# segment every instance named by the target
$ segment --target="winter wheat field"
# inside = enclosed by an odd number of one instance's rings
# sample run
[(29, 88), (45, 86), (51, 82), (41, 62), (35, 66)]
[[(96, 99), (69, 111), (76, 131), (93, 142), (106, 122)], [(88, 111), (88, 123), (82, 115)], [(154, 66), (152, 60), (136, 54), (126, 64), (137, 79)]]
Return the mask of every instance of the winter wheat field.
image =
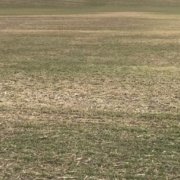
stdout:
[(176, 180), (180, 179), (180, 0), (175, 0), (0, 0), (0, 180), (15, 180), (82, 179), (90, 180), (123, 179)]

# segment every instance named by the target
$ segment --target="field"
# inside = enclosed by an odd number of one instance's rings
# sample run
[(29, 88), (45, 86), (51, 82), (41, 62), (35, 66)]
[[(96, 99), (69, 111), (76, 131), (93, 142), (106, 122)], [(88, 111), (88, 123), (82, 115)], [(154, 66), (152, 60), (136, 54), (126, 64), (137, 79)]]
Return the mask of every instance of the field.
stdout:
[(174, 180), (180, 178), (180, 0), (175, 0), (100, 0), (96, 1), (92, 0), (51, 0), (26, 0), (0, 0), (0, 180), (71, 179), (159, 179)]

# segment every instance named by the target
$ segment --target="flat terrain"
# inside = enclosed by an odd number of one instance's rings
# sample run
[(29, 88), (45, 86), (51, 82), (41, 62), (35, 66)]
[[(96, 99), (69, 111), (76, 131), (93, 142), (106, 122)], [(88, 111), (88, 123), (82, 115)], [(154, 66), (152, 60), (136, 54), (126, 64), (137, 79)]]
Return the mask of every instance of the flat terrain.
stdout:
[(25, 2), (21, 0), (0, 0), (0, 179), (14, 180), (19, 179), (25, 180), (38, 179), (161, 179), (180, 179), (180, 5), (180, 1), (176, 0), (125, 0), (114, 1), (102, 0), (98, 1), (78, 0), (71, 1), (29, 0)]
[(84, 14), (88, 12), (90, 13), (99, 12), (129, 12), (127, 11), (136, 12), (152, 12), (176, 14), (180, 14), (180, 1), (178, 0), (0, 0), (0, 14), (3, 15), (12, 15), (37, 14), (41, 15), (48, 14), (50, 15), (55, 14), (75, 14), (84, 13)]

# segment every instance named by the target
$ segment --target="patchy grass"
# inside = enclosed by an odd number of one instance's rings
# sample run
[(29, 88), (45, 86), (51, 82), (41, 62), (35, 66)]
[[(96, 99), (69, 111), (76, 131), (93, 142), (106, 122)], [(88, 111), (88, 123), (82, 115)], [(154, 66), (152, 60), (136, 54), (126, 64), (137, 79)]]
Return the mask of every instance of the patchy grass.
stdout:
[(51, 14), (49, 15), (56, 14), (68, 14), (77, 13), (75, 14), (91, 12), (92, 13), (97, 12), (95, 13), (102, 12), (115, 12), (120, 11), (124, 12), (128, 11), (137, 12), (150, 12), (175, 14), (179, 14), (180, 12), (180, 4), (179, 0), (123, 0), (77, 0), (73, 1), (67, 0), (45, 0), (47, 1), (41, 0), (1, 0), (0, 3), (0, 14), (3, 15), (15, 15), (19, 14), (23, 15), (32, 14)]
[[(142, 125), (138, 126), (132, 125), (130, 126), (115, 122), (107, 124), (91, 123), (67, 123), (63, 124), (54, 119), (54, 120), (47, 123), (14, 123), (13, 132), (8, 133), (1, 143), (1, 152), (3, 155), (2, 168), (2, 177), (11, 178), (16, 178), (21, 177), (29, 179), (32, 178), (42, 178), (46, 179), (51, 178), (55, 179), (62, 178), (85, 179), (83, 178), (94, 179), (104, 178), (107, 179), (121, 178), (123, 177), (128, 179), (141, 178), (148, 178), (157, 177), (162, 179), (167, 178), (172, 179), (178, 177), (179, 167), (179, 158), (177, 158), (179, 153), (179, 131), (178, 127), (164, 127), (165, 123), (162, 127), (150, 126), (142, 127), (143, 121), (136, 120)], [(177, 124), (177, 120), (173, 120), (172, 124)]]
[[(163, 10), (167, 14), (143, 12), (114, 12), (93, 14), (49, 15), (31, 15), (1, 16), (0, 21), (0, 160), (0, 179), (124, 179), (178, 179), (180, 172), (180, 135), (179, 131), (180, 109), (180, 50), (180, 16), (176, 13), (169, 14), (172, 6), (169, 11)], [(13, 11), (18, 10), (20, 1), (14, 1)], [(105, 1), (98, 4), (88, 4), (99, 9)], [(0, 1), (8, 8), (13, 5), (7, 3), (8, 1)], [(177, 5), (178, 1), (165, 1), (164, 8), (168, 2)], [(34, 4), (30, 6), (31, 1), (27, 1), (27, 7), (34, 8)], [(36, 5), (40, 8), (41, 1), (37, 1)], [(12, 11), (3, 11), (12, 15)], [(78, 2), (85, 6), (85, 1)], [(105, 5), (112, 11), (112, 6)], [(131, 7), (132, 1), (127, 1)], [(69, 0), (66, 5), (70, 7)], [(155, 2), (163, 3), (160, 0)]]

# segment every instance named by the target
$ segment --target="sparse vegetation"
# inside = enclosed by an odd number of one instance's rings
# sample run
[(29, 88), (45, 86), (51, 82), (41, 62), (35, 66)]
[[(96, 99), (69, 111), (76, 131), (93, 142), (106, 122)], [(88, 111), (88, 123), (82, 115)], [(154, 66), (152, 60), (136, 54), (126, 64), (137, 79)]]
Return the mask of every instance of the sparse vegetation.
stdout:
[(0, 1), (0, 125), (0, 179), (111, 179), (178, 179), (180, 175), (180, 91), (180, 25), (179, 4), (178, 0), (120, 1), (86, 1), (52, 1), (48, 0), (44, 2), (30, 0), (25, 3), (19, 0)]

